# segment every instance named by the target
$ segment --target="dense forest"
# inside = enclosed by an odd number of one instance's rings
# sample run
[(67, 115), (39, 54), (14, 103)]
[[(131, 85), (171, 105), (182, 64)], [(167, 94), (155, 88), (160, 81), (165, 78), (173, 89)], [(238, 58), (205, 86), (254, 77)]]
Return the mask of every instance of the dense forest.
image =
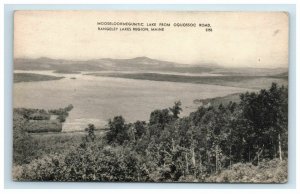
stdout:
[(117, 116), (109, 120), (107, 129), (101, 135), (92, 123), (88, 126), (80, 137), (60, 138), (43, 143), (29, 133), (25, 126), (28, 119), (19, 112), (14, 112), (14, 126), (13, 159), (14, 163), (13, 176), (14, 180), (27, 181), (106, 181), (129, 182), (249, 182), (282, 183), (287, 181), (288, 139), (288, 88), (273, 83), (269, 89), (263, 89), (258, 92), (249, 92), (241, 94), (238, 102), (229, 102), (212, 106), (201, 106), (187, 117), (179, 117), (182, 110), (180, 101), (175, 102), (172, 107), (153, 111), (150, 115), (149, 121), (138, 121), (128, 124), (122, 116)]

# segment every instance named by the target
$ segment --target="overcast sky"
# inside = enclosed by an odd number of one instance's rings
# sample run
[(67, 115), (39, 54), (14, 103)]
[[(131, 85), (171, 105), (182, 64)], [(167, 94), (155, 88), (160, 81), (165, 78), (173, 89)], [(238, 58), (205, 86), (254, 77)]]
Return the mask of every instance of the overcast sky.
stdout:
[[(81, 11), (16, 11), (15, 16), (14, 31), (14, 54), (16, 58), (22, 57), (31, 58), (46, 57), (53, 58), (79, 60), (102, 58), (131, 58), (145, 56), (156, 59), (192, 64), (211, 63), (224, 66), (243, 67), (260, 67), (275, 68), (288, 66), (288, 14), (281, 12), (266, 13), (208, 12), (135, 12)], [(164, 32), (152, 32), (98, 31), (97, 22), (132, 22), (157, 23), (161, 22), (170, 23), (172, 27), (166, 27)], [(204, 28), (173, 27), (173, 23), (209, 23), (212, 27), (212, 32), (206, 32)]]

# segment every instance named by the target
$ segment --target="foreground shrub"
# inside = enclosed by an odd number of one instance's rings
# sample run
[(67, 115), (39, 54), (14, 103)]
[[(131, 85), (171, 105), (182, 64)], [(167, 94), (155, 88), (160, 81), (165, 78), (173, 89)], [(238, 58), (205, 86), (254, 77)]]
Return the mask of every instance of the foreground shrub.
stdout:
[(31, 163), (26, 165), (15, 167), (14, 168), (13, 179), (21, 181), (25, 180), (28, 181), (56, 181), (63, 180), (66, 169), (67, 168), (63, 165), (64, 161), (64, 156), (62, 155), (58, 155), (52, 154), (39, 159), (32, 160)]
[(112, 148), (108, 146), (104, 147), (94, 144), (93, 146), (89, 143), (83, 143), (76, 149), (72, 150), (66, 154), (52, 154), (30, 162), (32, 163), (16, 167), (14, 171), (14, 179), (20, 181), (24, 180), (31, 181), (116, 181), (120, 182), (137, 181), (147, 181), (148, 179), (147, 169), (139, 161), (139, 160), (134, 152), (124, 149)]
[(272, 159), (274, 160), (260, 162), (258, 166), (254, 166), (253, 164), (249, 163), (238, 163), (233, 165), (231, 171), (230, 169), (222, 171), (222, 172), (211, 176), (206, 179), (205, 182), (219, 182), (242, 183), (283, 183), (287, 182), (287, 161), (280, 162), (279, 159)]

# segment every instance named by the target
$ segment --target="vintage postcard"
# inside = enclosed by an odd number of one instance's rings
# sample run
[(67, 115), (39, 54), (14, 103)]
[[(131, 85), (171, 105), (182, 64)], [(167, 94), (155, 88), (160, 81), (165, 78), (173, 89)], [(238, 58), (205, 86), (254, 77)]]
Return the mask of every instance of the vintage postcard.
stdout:
[(186, 182), (209, 183), (286, 183), (288, 175), (288, 65), (289, 14), (285, 12), (207, 12), (185, 11), (15, 11), (14, 16), (14, 66), (13, 111), (13, 181), (130, 182)]

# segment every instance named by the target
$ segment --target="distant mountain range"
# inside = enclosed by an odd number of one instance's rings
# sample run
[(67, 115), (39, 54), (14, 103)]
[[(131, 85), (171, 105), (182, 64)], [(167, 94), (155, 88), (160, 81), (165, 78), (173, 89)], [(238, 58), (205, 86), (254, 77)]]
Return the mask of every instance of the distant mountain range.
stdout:
[(60, 72), (88, 71), (130, 71), (153, 72), (166, 72), (189, 73), (210, 73), (228, 75), (269, 76), (282, 74), (287, 74), (287, 69), (281, 68), (274, 69), (260, 68), (228, 68), (213, 64), (196, 64), (198, 65), (183, 64), (172, 62), (153, 59), (146, 57), (138, 57), (130, 59), (116, 59), (106, 58), (82, 61), (78, 61), (58, 59), (54, 59), (44, 57), (40, 58), (33, 59), (25, 58), (18, 58), (14, 60), (14, 70), (51, 70)]

